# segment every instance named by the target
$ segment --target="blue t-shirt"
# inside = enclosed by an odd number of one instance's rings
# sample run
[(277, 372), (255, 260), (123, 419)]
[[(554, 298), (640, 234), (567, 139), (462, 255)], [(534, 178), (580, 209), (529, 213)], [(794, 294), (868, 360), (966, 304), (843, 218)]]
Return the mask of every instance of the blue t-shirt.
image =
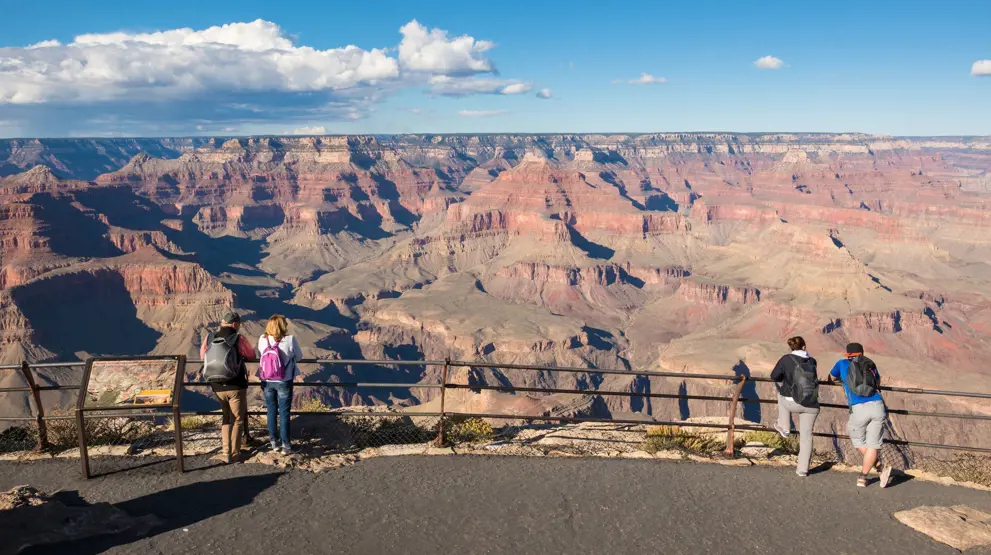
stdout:
[[(882, 401), (881, 393), (876, 391), (874, 395), (867, 397), (858, 396), (851, 391), (847, 385), (846, 380), (850, 365), (849, 359), (842, 359), (836, 362), (830, 373), (834, 378), (838, 378), (842, 383), (848, 402), (849, 406), (875, 401)], [(877, 377), (880, 378), (878, 371)]]

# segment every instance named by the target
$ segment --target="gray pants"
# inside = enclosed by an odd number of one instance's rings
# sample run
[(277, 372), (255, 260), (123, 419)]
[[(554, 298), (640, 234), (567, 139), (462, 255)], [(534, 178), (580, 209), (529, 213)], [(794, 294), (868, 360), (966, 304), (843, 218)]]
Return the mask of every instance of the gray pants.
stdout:
[(778, 394), (778, 426), (785, 430), (791, 430), (791, 414), (799, 414), (800, 449), (798, 457), (797, 471), (804, 474), (808, 472), (813, 452), (813, 431), (815, 422), (820, 412), (820, 408), (811, 408), (800, 405), (790, 398), (784, 397)]

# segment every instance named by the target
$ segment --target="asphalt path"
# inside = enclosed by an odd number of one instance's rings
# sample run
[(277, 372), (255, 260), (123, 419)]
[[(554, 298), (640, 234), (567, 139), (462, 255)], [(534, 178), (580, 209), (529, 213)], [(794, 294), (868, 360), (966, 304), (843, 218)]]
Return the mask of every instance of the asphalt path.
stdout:
[[(165, 522), (146, 537), (115, 536), (67, 543), (27, 553), (200, 554), (306, 554), (453, 553), (461, 554), (542, 553), (672, 553), (949, 554), (958, 552), (900, 524), (891, 515), (896, 511), (923, 505), (966, 504), (991, 513), (991, 493), (910, 480), (885, 488), (856, 489), (854, 474), (824, 471), (801, 480), (790, 469), (762, 467), (740, 468), (680, 461), (456, 456), (376, 458), (317, 474), (300, 471), (279, 472), (268, 466), (252, 464), (213, 467), (178, 475), (170, 462), (83, 481), (79, 476), (78, 461), (58, 460), (24, 463), (0, 463), (0, 490), (26, 483), (83, 503), (110, 502), (133, 515), (155, 514)], [(991, 550), (980, 548), (967, 554), (991, 555)]]

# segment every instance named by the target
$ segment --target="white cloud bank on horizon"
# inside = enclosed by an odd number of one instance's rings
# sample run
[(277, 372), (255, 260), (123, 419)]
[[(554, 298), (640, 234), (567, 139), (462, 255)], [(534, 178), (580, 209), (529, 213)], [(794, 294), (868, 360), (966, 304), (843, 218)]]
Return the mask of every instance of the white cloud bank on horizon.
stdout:
[(781, 68), (785, 65), (784, 61), (776, 57), (767, 55), (769, 56), (764, 56), (758, 59), (753, 62), (756, 67), (763, 70), (776, 70)]
[(663, 77), (657, 77), (644, 71), (639, 78), (626, 81), (618, 80), (612, 82), (615, 83), (622, 83), (632, 85), (638, 85), (661, 84), (667, 83), (667, 79)]
[(508, 114), (510, 110), (500, 109), (494, 110), (460, 110), (458, 113), (459, 116), (468, 118), (489, 117)]
[(325, 126), (306, 126), (294, 129), (290, 132), (286, 132), (285, 134), (290, 135), (327, 135)]
[(991, 60), (978, 60), (973, 63), (971, 71), (971, 76), (991, 76)]
[(430, 93), (454, 96), (481, 94), (521, 95), (532, 91), (532, 85), (518, 80), (482, 76), (497, 74), (494, 64), (484, 55), (496, 44), (466, 35), (450, 37), (444, 29), (429, 29), (414, 19), (401, 27), (399, 46), (367, 49), (352, 45), (321, 50), (294, 42), (279, 25), (261, 19), (246, 23), (233, 23), (197, 30), (186, 28), (146, 33), (119, 32), (77, 35), (69, 45), (51, 39), (25, 47), (0, 47), (0, 116), (21, 122), (56, 125), (89, 124), (109, 119), (121, 126), (141, 129), (141, 124), (192, 127), (198, 123), (250, 123), (312, 121), (316, 114), (326, 120), (351, 120), (363, 118), (382, 97), (405, 88), (426, 87)]

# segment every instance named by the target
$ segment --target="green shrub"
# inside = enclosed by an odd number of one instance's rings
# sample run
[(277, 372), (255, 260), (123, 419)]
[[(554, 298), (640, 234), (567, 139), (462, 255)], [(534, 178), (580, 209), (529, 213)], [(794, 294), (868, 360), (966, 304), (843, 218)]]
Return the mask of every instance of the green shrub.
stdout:
[(643, 448), (647, 451), (652, 453), (660, 451), (681, 451), (687, 453), (706, 455), (721, 450), (725, 447), (725, 441), (710, 433), (700, 433), (688, 431), (676, 426), (653, 426), (648, 428), (647, 435)]
[(494, 430), (491, 424), (481, 418), (473, 417), (465, 417), (453, 416), (447, 422), (445, 428), (445, 440), (450, 444), (473, 443), (485, 441), (492, 439), (495, 434)]
[(298, 405), (295, 410), (303, 412), (327, 412), (331, 409), (323, 401), (315, 397), (310, 397), (305, 399), (300, 403)]
[[(219, 418), (202, 415), (186, 415), (181, 418), (181, 429), (188, 431), (199, 430), (215, 426), (219, 423)], [(174, 430), (175, 428), (174, 419), (169, 418), (168, 423), (168, 430)]]
[(750, 443), (759, 443), (771, 449), (783, 452), (789, 454), (797, 454), (799, 450), (799, 438), (796, 433), (787, 438), (782, 438), (777, 432), (767, 431), (749, 431), (744, 434), (741, 441), (743, 445)]

